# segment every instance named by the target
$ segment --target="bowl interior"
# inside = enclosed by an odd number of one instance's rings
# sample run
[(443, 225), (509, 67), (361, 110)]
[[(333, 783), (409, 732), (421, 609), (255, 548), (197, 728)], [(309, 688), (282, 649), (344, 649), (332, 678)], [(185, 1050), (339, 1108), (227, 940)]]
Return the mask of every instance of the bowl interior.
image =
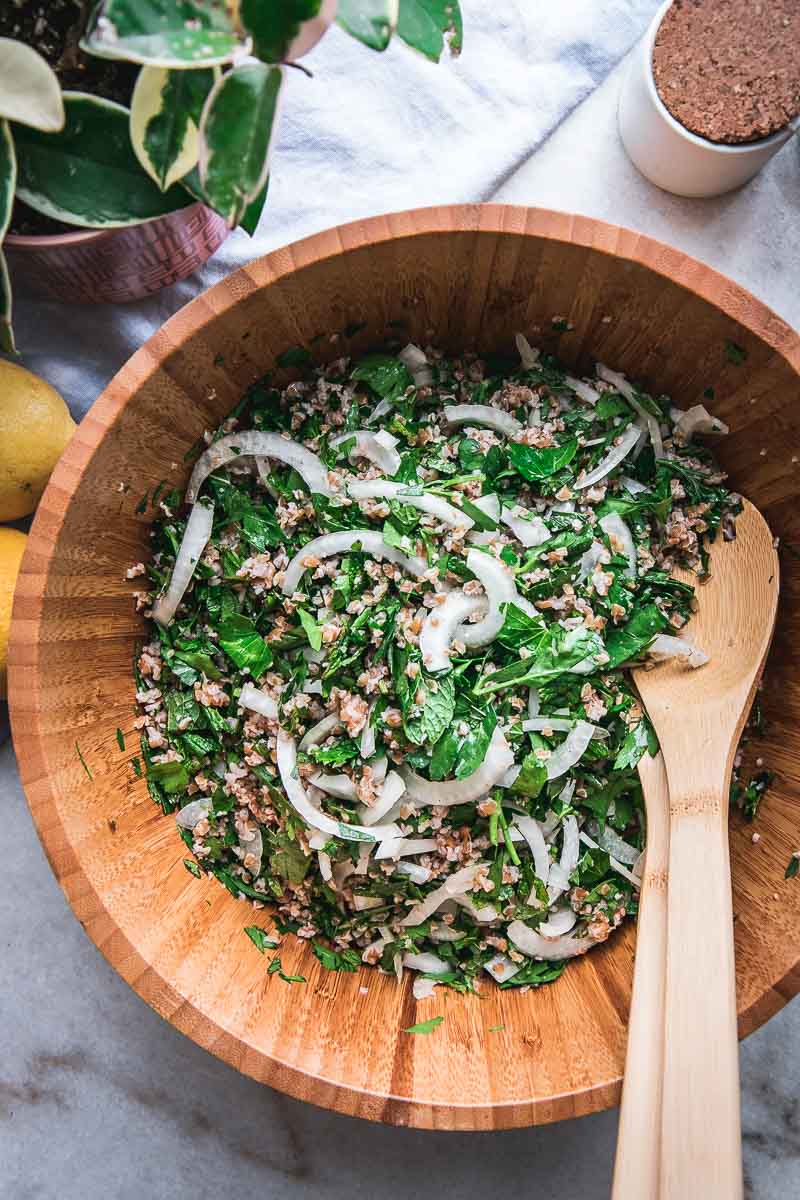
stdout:
[[(637, 235), (596, 222), (533, 210), (488, 207), (433, 210), (387, 217), (325, 233), (252, 263), (179, 311), (123, 368), (81, 424), (40, 505), (18, 587), (11, 654), (12, 721), (24, 784), (49, 859), (86, 931), (132, 986), (179, 1029), (247, 1073), (300, 1097), (350, 1113), (405, 1124), (458, 1128), (504, 1127), (583, 1114), (615, 1102), (622, 1068), (634, 945), (632, 926), (569, 968), (557, 984), (527, 993), (492, 991), (482, 1000), (446, 992), (416, 1004), (409, 985), (366, 969), (356, 974), (326, 973), (305, 945), (289, 937), (280, 950), (285, 970), (308, 980), (291, 986), (265, 972), (266, 963), (242, 932), (253, 912), (213, 882), (188, 874), (175, 824), (152, 804), (130, 761), (137, 751), (131, 657), (142, 632), (124, 570), (148, 554), (148, 515), (138, 502), (163, 480), (182, 488), (188, 475), (185, 452), (289, 346), (307, 345), (319, 361), (372, 348), (388, 337), (487, 350), (511, 350), (516, 329), (579, 370), (598, 357), (686, 407), (714, 387), (707, 404), (733, 430), (718, 448), (733, 481), (763, 512), (784, 543), (781, 614), (764, 692), (768, 731), (757, 751), (778, 777), (759, 818), (757, 847), (737, 816), (731, 825), (739, 1010), (743, 1034), (756, 1027), (800, 987), (800, 889), (782, 874), (797, 841), (800, 807), (800, 696), (793, 662), (800, 629), (800, 352), (795, 334), (749, 296), (696, 261)], [(402, 1034), (402, 1028), (440, 1013), (446, 1021), (429, 1037)], [(123, 730), (127, 751), (118, 748), (116, 728)]]

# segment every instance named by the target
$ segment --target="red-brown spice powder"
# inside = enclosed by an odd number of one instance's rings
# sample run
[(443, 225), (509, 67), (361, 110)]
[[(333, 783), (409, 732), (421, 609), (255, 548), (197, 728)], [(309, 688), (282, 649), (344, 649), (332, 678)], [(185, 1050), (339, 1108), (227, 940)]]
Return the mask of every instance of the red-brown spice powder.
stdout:
[(690, 131), (718, 143), (743, 143), (761, 139), (783, 128), (800, 110), (800, 0), (675, 0), (658, 29), (653, 52), (653, 72), (658, 93), (671, 114)]

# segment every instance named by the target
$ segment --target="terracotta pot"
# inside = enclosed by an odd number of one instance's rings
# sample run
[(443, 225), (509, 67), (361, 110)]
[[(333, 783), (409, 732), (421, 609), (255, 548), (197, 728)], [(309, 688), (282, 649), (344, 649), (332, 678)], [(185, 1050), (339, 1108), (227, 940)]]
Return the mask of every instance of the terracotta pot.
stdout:
[(46, 298), (76, 303), (121, 303), (140, 299), (187, 277), (208, 260), (230, 232), (223, 219), (207, 207), (197, 203), (146, 223), (104, 230), (84, 230), (49, 236), (7, 235), (4, 246), (14, 280), (24, 281), (36, 294)]

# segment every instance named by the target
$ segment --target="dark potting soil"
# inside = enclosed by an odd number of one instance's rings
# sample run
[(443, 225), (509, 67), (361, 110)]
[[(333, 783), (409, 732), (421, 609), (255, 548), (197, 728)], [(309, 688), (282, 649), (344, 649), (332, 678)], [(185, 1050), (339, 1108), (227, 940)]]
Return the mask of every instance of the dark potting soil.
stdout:
[[(129, 104), (138, 70), (138, 66), (89, 56), (78, 47), (92, 4), (74, 0), (0, 0), (0, 36), (24, 42), (38, 51), (53, 68), (59, 79), (63, 90), (82, 91), (123, 104)], [(73, 232), (79, 228), (49, 218), (31, 209), (19, 200), (15, 200), (9, 232), (37, 236)]]
[(800, 110), (800, 0), (674, 0), (658, 30), (653, 51), (653, 72), (658, 93), (671, 114), (690, 131), (716, 143), (744, 143), (761, 139), (783, 128)]

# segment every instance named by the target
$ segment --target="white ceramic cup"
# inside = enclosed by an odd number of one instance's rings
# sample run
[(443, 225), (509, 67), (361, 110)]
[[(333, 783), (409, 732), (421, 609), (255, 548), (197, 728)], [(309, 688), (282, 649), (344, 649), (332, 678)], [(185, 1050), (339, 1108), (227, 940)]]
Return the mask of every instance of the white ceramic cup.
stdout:
[(689, 131), (672, 116), (660, 98), (655, 83), (652, 64), (654, 44), (659, 25), (673, 0), (666, 0), (657, 13), (649, 29), (635, 49), (620, 95), (618, 117), (620, 134), (627, 153), (640, 172), (653, 183), (669, 192), (688, 197), (707, 197), (722, 194), (738, 187), (750, 180), (761, 168), (794, 134), (800, 126), (800, 116), (776, 133), (756, 142), (740, 144), (721, 144), (712, 142)]

